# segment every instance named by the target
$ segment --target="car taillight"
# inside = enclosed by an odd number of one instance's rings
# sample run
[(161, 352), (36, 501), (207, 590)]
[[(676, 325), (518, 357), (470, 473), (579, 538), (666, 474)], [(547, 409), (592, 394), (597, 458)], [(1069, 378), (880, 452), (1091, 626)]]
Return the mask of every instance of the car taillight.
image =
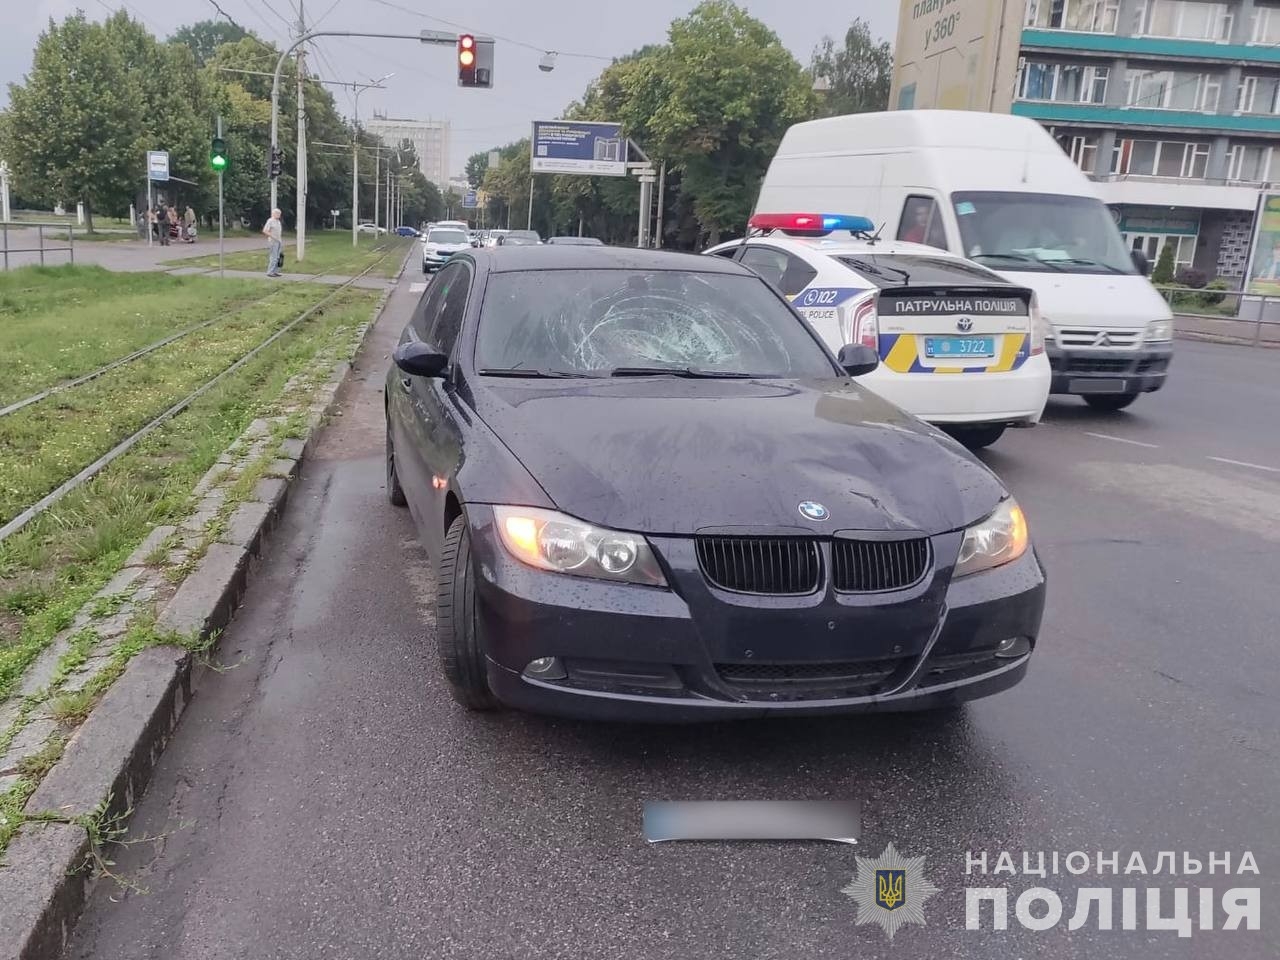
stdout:
[(1045, 350), (1045, 340), (1047, 328), (1047, 322), (1039, 310), (1037, 299), (1033, 292), (1030, 307), (1029, 317), (1030, 325), (1030, 356), (1043, 354)]
[(875, 300), (873, 296), (855, 307), (852, 318), (851, 329), (846, 332), (846, 343), (859, 343), (878, 351), (878, 319)]

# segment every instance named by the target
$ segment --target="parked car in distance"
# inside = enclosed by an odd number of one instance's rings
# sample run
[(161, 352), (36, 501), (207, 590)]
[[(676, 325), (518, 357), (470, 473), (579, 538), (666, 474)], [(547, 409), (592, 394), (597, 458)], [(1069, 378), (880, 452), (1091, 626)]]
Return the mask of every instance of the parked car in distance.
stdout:
[(499, 237), (498, 242), (499, 245), (537, 245), (542, 243), (541, 237), (536, 231), (530, 230), (512, 230)]
[(550, 237), (545, 242), (552, 245), (595, 246), (600, 246), (604, 245), (602, 241), (597, 238), (589, 237), (566, 236)]
[(507, 244), (456, 254), (422, 295), (393, 355), (386, 381), (386, 494), (393, 505), (408, 506), (435, 576), (437, 661), (455, 699), (470, 709), (517, 708), (611, 720), (686, 721), (948, 707), (1005, 689), (1020, 681), (1038, 644), (1046, 581), (1022, 511), (998, 477), (955, 442), (858, 383), (880, 363), (873, 348), (854, 342), (833, 353), (775, 289), (747, 267), (723, 258), (601, 246), (530, 250)]
[(396, 234), (403, 237), (416, 237), (420, 235), (417, 229), (407, 225), (401, 225), (396, 228)]
[(379, 226), (370, 221), (364, 221), (359, 224), (356, 232), (361, 233), (379, 235), (385, 234), (387, 231), (385, 227)]
[(494, 247), (499, 245), (501, 238), (510, 231), (502, 228), (494, 228), (487, 231), (485, 238), (484, 246), (489, 247)]

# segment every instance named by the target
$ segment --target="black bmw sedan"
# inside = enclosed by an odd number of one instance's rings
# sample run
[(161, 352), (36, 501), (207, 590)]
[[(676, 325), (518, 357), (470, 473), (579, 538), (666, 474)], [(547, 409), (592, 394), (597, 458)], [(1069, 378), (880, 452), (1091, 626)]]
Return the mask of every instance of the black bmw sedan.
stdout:
[(1046, 582), (1021, 509), (993, 474), (955, 442), (856, 384), (878, 361), (870, 347), (849, 345), (836, 358), (770, 285), (735, 263), (716, 258), (604, 247), (504, 247), (456, 254), (423, 295), (398, 345), (386, 386), (387, 491), (392, 504), (408, 505), (437, 578), (436, 629), (441, 667), (457, 700), (474, 710), (500, 706), (599, 718), (674, 721), (942, 707), (1001, 691), (1023, 678), (1040, 629)]

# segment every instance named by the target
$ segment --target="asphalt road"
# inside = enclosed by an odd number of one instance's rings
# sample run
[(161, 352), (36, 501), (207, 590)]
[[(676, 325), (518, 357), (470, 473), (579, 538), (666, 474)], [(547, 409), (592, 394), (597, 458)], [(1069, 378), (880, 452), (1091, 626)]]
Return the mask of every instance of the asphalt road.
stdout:
[[(220, 655), (232, 667), (203, 685), (133, 819), (133, 835), (164, 835), (119, 851), (116, 869), (148, 890), (140, 895), (100, 883), (67, 955), (77, 958), (578, 958), (845, 957), (1274, 958), (1280, 950), (1275, 877), (1280, 867), (1280, 650), (1280, 352), (1179, 341), (1170, 385), (1119, 416), (1095, 415), (1076, 400), (1055, 401), (1040, 428), (1008, 433), (986, 457), (1024, 504), (1051, 581), (1042, 641), (1026, 682), (945, 722), (919, 717), (785, 721), (675, 728), (595, 725), (515, 714), (470, 717), (450, 701), (434, 668), (429, 577), (408, 516), (384, 501), (380, 386), (389, 351), (416, 298), (405, 277), (344, 395), (344, 406), (309, 463)], [(645, 844), (640, 833), (644, 800), (858, 798), (864, 805), (860, 848), (829, 844)], [(1154, 868), (1157, 851), (1254, 853), (1263, 875), (965, 877), (965, 851), (1032, 851), (1119, 851), (1122, 871), (1135, 850)], [(1140, 891), (1138, 931), (1119, 930), (1121, 886), (1262, 886), (1261, 931), (1146, 932)], [(941, 891), (924, 905), (928, 926), (904, 926), (891, 945), (876, 925), (855, 925), (855, 904), (840, 891), (854, 877), (855, 852), (877, 857), (887, 843), (925, 861), (925, 874)], [(1063, 892), (1064, 916), (1052, 930), (964, 930), (964, 887), (1005, 884), (1016, 894), (1039, 884)], [(1067, 929), (1080, 886), (1114, 887), (1117, 930)]]

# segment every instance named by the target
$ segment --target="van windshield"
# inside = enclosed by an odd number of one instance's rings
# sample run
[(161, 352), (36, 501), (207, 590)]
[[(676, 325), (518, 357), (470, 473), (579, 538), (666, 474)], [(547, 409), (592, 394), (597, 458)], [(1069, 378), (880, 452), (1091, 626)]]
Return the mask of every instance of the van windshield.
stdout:
[(1092, 274), (1137, 274), (1132, 259), (1109, 211), (1102, 202), (1094, 198), (1014, 192), (954, 192), (952, 199), (965, 256), (998, 271), (1066, 272)]

